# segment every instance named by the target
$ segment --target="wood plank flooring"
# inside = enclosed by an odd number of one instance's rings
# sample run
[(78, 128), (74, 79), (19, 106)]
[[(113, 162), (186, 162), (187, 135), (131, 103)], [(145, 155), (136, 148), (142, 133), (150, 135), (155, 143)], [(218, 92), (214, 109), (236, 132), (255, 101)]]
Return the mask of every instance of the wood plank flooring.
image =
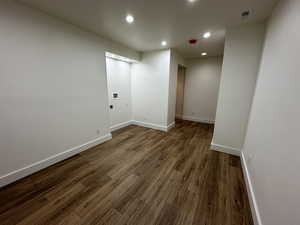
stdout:
[(113, 133), (113, 139), (71, 158), (23, 179), (0, 190), (0, 225), (6, 225), (117, 225), (253, 225), (239, 158), (209, 150), (213, 130), (213, 126), (198, 123), (183, 121), (176, 121), (176, 127), (167, 133), (135, 126), (130, 126)]

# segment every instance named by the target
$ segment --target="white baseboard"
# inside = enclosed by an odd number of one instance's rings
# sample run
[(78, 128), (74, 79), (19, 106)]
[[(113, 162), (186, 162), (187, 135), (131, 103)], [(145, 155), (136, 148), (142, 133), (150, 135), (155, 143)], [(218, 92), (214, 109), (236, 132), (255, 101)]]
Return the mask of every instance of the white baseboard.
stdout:
[(247, 189), (248, 197), (250, 204), (254, 225), (262, 225), (262, 223), (259, 211), (257, 204), (255, 195), (251, 179), (247, 165), (245, 157), (243, 152), (241, 152), (241, 161), (244, 177)]
[(138, 121), (132, 120), (124, 123), (118, 124), (114, 126), (111, 127), (111, 131), (113, 131), (126, 127), (130, 125), (135, 125), (144, 127), (154, 129), (163, 131), (167, 132), (174, 127), (175, 127), (175, 121), (170, 124), (167, 126), (163, 126), (151, 123), (149, 123)]
[(220, 145), (212, 143), (211, 144), (211, 148), (212, 150), (221, 152), (237, 156), (240, 156), (241, 152), (241, 150), (239, 150), (239, 149), (227, 146)]
[(175, 121), (173, 122), (167, 126), (167, 131), (168, 131), (173, 128), (175, 127)]
[(241, 150), (227, 146), (219, 145), (212, 143), (211, 145), (211, 149), (217, 151), (237, 156), (240, 156), (245, 181), (248, 195), (248, 197), (250, 204), (254, 225), (262, 225), (262, 223), (255, 195), (251, 179), (249, 172), (244, 154)]
[(131, 120), (129, 121), (115, 125), (110, 128), (112, 130), (110, 131), (115, 131), (122, 128), (126, 127), (133, 124), (133, 123)]
[(198, 117), (188, 116), (183, 115), (182, 118), (184, 120), (186, 120), (196, 122), (211, 124), (214, 124), (215, 122), (214, 120), (201, 118)]
[(45, 159), (25, 167), (12, 172), (0, 177), (0, 187), (6, 186), (7, 185), (36, 172), (52, 165), (66, 159), (75, 155), (90, 148), (100, 144), (111, 139), (112, 135), (110, 134), (105, 135), (94, 140), (93, 140), (79, 146), (77, 146), (61, 153), (57, 154)]
[(168, 127), (167, 126), (163, 126), (155, 124), (149, 123), (138, 121), (134, 121), (136, 120), (132, 121), (132, 124), (139, 126), (140, 126), (153, 129), (159, 130), (167, 132), (168, 131)]

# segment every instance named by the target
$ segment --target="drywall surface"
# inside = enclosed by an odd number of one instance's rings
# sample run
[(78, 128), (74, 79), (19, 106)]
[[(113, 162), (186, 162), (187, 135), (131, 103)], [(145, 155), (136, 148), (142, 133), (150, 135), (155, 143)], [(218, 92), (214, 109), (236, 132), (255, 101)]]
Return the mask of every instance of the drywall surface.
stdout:
[(225, 44), (224, 57), (220, 85), (214, 134), (213, 139), (213, 144), (226, 148), (240, 151), (243, 145), (247, 127), (250, 110), (254, 92), (261, 55), (265, 30), (265, 26), (262, 24), (253, 24), (227, 30)]
[(184, 109), (183, 118), (189, 120), (212, 123), (215, 121), (216, 110), (217, 106), (218, 96), (222, 67), (223, 57), (209, 57), (207, 58), (195, 59), (191, 59), (187, 60), (187, 69), (185, 79)]
[[(108, 93), (109, 105), (113, 105), (113, 109), (110, 109), (110, 126), (112, 127), (132, 121), (131, 98), (131, 64), (121, 61), (106, 57), (106, 62), (107, 73), (108, 89)], [(113, 98), (113, 93), (118, 93), (118, 98)]]
[(185, 61), (183, 57), (172, 49), (171, 48), (170, 59), (170, 69), (169, 80), (169, 84), (168, 91), (169, 89), (168, 106), (168, 125), (174, 124), (175, 120), (176, 112), (176, 97), (177, 83), (177, 79), (178, 67), (179, 65), (184, 66), (185, 66)]
[(300, 37), (300, 1), (288, 0), (284, 0), (279, 2), (271, 18), (268, 23), (266, 37), (256, 89), (249, 121), (248, 129), (243, 152), (246, 159), (247, 165), (252, 182), (258, 208), (261, 217), (262, 225), (296, 225), (300, 224), (300, 194), (299, 196), (300, 184), (299, 178), (300, 164), (299, 138), (300, 130), (300, 103), (299, 99), (300, 93), (299, 56), (300, 47), (299, 43)]
[(133, 119), (136, 121), (142, 122), (147, 124), (151, 124), (158, 127), (167, 127), (168, 107), (169, 83), (170, 54), (170, 50), (162, 50), (160, 51), (154, 51), (145, 53), (142, 55), (142, 59), (140, 63), (132, 65), (132, 101)]
[[(117, 45), (104, 41), (96, 36), (86, 32), (25, 6), (9, 1), (0, 1), (0, 102), (1, 106), (0, 115), (0, 177), (51, 157), (104, 136), (110, 133), (106, 74), (105, 63), (105, 50), (113, 46), (112, 53)], [(126, 49), (124, 55), (131, 51)], [(120, 46), (119, 51), (126, 48)], [(135, 55), (134, 50), (131, 55)]]

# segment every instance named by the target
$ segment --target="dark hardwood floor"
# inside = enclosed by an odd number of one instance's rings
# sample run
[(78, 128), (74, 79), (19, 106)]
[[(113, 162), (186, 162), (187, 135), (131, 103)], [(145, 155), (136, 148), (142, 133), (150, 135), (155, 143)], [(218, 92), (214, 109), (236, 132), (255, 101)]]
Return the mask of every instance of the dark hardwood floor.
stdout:
[(130, 126), (113, 133), (113, 139), (71, 158), (23, 179), (0, 190), (0, 225), (22, 224), (31, 225), (91, 225), (126, 225), (252, 225), (252, 219), (241, 168), (239, 158), (209, 150), (212, 135), (213, 127), (209, 125), (183, 121), (177, 121), (176, 127), (167, 133), (135, 126)]

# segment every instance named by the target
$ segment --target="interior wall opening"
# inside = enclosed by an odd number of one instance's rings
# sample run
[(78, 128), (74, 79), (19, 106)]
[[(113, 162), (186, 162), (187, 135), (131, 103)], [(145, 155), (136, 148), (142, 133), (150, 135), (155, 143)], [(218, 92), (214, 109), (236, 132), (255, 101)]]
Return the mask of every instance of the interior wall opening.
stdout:
[(110, 121), (110, 126), (112, 131), (120, 128), (127, 125), (131, 123), (132, 117), (132, 104), (131, 81), (131, 64), (135, 61), (112, 53), (106, 52), (106, 64), (107, 82), (108, 98)]
[(186, 69), (184, 66), (178, 65), (177, 82), (176, 99), (176, 119), (182, 119), (183, 115), (184, 105), (184, 97), (185, 79)]

